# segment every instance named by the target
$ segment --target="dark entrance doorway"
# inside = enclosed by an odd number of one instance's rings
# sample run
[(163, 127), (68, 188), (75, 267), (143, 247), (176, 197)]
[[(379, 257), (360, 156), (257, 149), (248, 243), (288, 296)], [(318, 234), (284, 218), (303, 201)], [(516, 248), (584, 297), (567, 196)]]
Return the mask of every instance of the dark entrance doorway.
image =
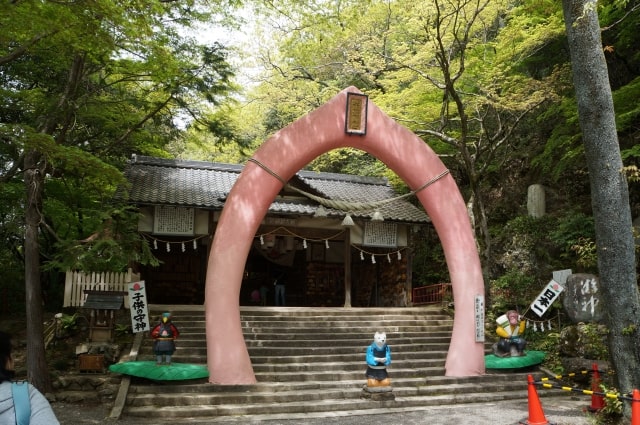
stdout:
[[(148, 300), (152, 304), (175, 304), (200, 305), (204, 303), (204, 286), (206, 269), (207, 253), (206, 246), (200, 246), (195, 250), (190, 247), (178, 252), (168, 251), (160, 244), (154, 254), (161, 263), (158, 267), (148, 266), (141, 267), (141, 277), (147, 284), (146, 288)], [(174, 248), (179, 244), (172, 243)]]

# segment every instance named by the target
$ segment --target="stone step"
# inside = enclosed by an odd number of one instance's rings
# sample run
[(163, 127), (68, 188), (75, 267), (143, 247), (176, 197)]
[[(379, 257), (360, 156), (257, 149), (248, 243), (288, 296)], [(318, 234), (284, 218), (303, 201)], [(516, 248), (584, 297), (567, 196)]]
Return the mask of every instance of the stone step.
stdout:
[[(336, 316), (340, 317), (361, 316), (369, 317), (374, 316), (380, 317), (397, 316), (416, 316), (421, 317), (429, 315), (442, 316), (450, 317), (443, 310), (441, 306), (431, 305), (432, 306), (414, 307), (353, 307), (349, 308), (337, 307), (267, 307), (245, 306), (240, 307), (241, 316), (263, 316), (274, 317), (293, 316), (301, 318), (308, 316)], [(183, 310), (180, 305), (178, 309), (182, 314), (187, 315), (191, 314), (196, 315), (205, 309), (200, 307), (191, 311)], [(155, 311), (152, 305), (151, 310)], [(159, 310), (156, 314), (160, 314)]]
[[(404, 352), (392, 352), (392, 357), (393, 363), (403, 360), (414, 360), (445, 359), (447, 354), (447, 350), (441, 350), (419, 351)], [(364, 362), (365, 351), (363, 350), (358, 353), (335, 354), (331, 356), (331, 361), (339, 361), (348, 362), (353, 361)], [(272, 356), (265, 356), (251, 355), (252, 364), (256, 365), (266, 363), (275, 363)], [(313, 354), (309, 355), (293, 356), (292, 360), (298, 362), (307, 362), (309, 363), (317, 360), (317, 355)], [(423, 347), (423, 349), (430, 348), (428, 347)]]
[[(256, 373), (274, 372), (275, 373), (293, 371), (318, 371), (323, 368), (328, 371), (365, 371), (363, 358), (358, 361), (329, 361), (319, 364), (315, 364), (307, 362), (295, 363), (290, 362), (278, 364), (271, 363), (253, 364), (253, 368)], [(437, 366), (444, 367), (444, 358), (438, 358), (436, 359), (404, 360), (393, 360), (393, 367), (389, 367), (389, 371), (393, 370), (410, 368), (420, 370), (428, 367), (433, 368)]]
[[(130, 406), (125, 413), (129, 416), (153, 418), (154, 417), (169, 419), (189, 418), (189, 422), (205, 420), (210, 424), (215, 417), (233, 418), (241, 416), (260, 415), (262, 420), (266, 420), (265, 415), (294, 415), (298, 413), (307, 414), (321, 412), (352, 411), (360, 411), (383, 408), (392, 409), (459, 404), (466, 403), (482, 403), (513, 399), (526, 399), (527, 394), (526, 390), (516, 390), (460, 393), (454, 394), (435, 394), (431, 396), (403, 396), (397, 395), (394, 401), (375, 401), (359, 398), (331, 398), (320, 400), (312, 400), (261, 403), (232, 403), (224, 404), (202, 403), (191, 405), (170, 405), (160, 406), (156, 405)], [(353, 391), (359, 395), (362, 391), (357, 389)]]
[[(165, 406), (190, 406), (204, 404), (213, 404), (218, 405), (239, 403), (252, 404), (264, 403), (269, 404), (275, 403), (312, 402), (327, 400), (356, 400), (362, 397), (363, 380), (358, 381), (349, 381), (343, 385), (326, 388), (292, 389), (282, 389), (278, 391), (271, 389), (259, 391), (240, 392), (236, 391), (222, 392), (193, 392), (171, 393), (167, 391), (160, 394), (148, 393), (139, 395), (130, 406), (160, 405)], [(398, 387), (393, 380), (393, 392), (396, 397), (418, 397), (442, 395), (448, 395), (452, 397), (470, 392), (474, 392), (474, 388), (468, 383), (414, 387)], [(527, 382), (498, 383), (485, 383), (483, 389), (487, 392), (526, 391)]]
[[(346, 334), (338, 333), (279, 333), (271, 331), (263, 332), (243, 332), (244, 338), (247, 345), (260, 343), (281, 344), (308, 344), (315, 343), (339, 345), (343, 345), (346, 343), (350, 345), (368, 345), (372, 342), (373, 334), (364, 334), (359, 332), (355, 332)], [(420, 344), (434, 342), (450, 342), (450, 331), (442, 331), (426, 333), (420, 332), (406, 332), (402, 331), (396, 332), (387, 332), (387, 341), (394, 346), (400, 344)], [(205, 332), (201, 333), (182, 333), (178, 339), (181, 343), (193, 345), (205, 341)]]
[[(290, 335), (294, 336), (305, 335), (321, 335), (332, 334), (349, 336), (357, 332), (360, 337), (369, 335), (373, 336), (374, 332), (382, 331), (390, 335), (403, 333), (428, 335), (433, 334), (440, 335), (451, 331), (452, 327), (452, 323), (442, 324), (429, 324), (429, 322), (417, 322), (412, 325), (395, 322), (390, 322), (385, 325), (373, 325), (369, 323), (364, 324), (356, 322), (344, 323), (334, 325), (321, 323), (314, 326), (307, 323), (304, 324), (293, 322), (290, 324), (285, 323), (271, 324), (259, 324), (243, 325), (243, 334), (251, 335), (254, 334), (274, 333), (280, 335)], [(176, 321), (175, 324), (178, 328), (181, 334), (196, 335), (205, 335), (205, 326), (196, 326), (192, 325), (186, 326)]]
[[(298, 351), (304, 351), (306, 350), (314, 352), (319, 348), (342, 349), (341, 351), (347, 353), (350, 349), (352, 354), (359, 355), (367, 350), (366, 349), (373, 341), (373, 336), (368, 339), (352, 340), (348, 339), (342, 340), (307, 339), (305, 340), (275, 339), (257, 339), (245, 340), (245, 344), (251, 353), (254, 349), (256, 353), (261, 349), (294, 349)], [(428, 351), (435, 350), (439, 350), (442, 346), (446, 352), (450, 342), (450, 337), (401, 338), (387, 339), (393, 354), (410, 353), (417, 351), (427, 351), (424, 347), (428, 347)], [(190, 350), (206, 349), (206, 341), (202, 340), (182, 338), (178, 338), (176, 341), (177, 350), (185, 351)], [(140, 348), (144, 349), (146, 348), (153, 349), (150, 343)]]
[[(278, 357), (276, 363), (280, 363), (284, 361), (295, 360), (297, 358), (305, 357), (312, 362), (320, 356), (326, 359), (335, 356), (344, 359), (348, 359), (350, 355), (354, 359), (364, 359), (365, 353), (365, 348), (361, 347), (321, 347), (317, 348), (311, 347), (255, 347), (249, 348), (249, 354), (251, 358), (268, 357)], [(416, 358), (419, 356), (409, 354), (425, 353), (430, 359), (436, 354), (440, 357), (445, 358), (449, 344), (426, 344), (422, 346), (410, 348), (413, 351), (392, 352), (392, 359), (411, 358)], [(175, 354), (175, 362), (185, 362), (178, 359), (188, 359), (192, 362), (198, 359), (206, 359), (206, 347), (181, 347), (179, 344)], [(139, 355), (140, 359), (148, 358), (153, 355), (152, 348), (148, 347), (140, 350)], [(427, 351), (430, 349), (434, 351)]]
[[(331, 355), (326, 352), (324, 354), (314, 353), (306, 353), (303, 355), (288, 355), (291, 350), (261, 350), (261, 356), (256, 356), (250, 355), (253, 366), (258, 366), (264, 364), (270, 364), (279, 365), (293, 363), (302, 363), (308, 360), (307, 363), (324, 363), (318, 361), (318, 357), (322, 357), (325, 363), (335, 363), (339, 362), (348, 363), (356, 362), (364, 365), (365, 359), (365, 355), (364, 351), (358, 354), (349, 353), (345, 354)], [(393, 365), (403, 361), (444, 361), (446, 358), (446, 350), (440, 350), (442, 351), (432, 352), (427, 351), (392, 355)], [(194, 353), (192, 349), (187, 352), (176, 351), (171, 359), (175, 363), (185, 363), (206, 364), (207, 360), (205, 349)], [(148, 361), (155, 360), (155, 356), (151, 349), (145, 349), (139, 353), (138, 359)], [(413, 354), (411, 357), (407, 354)]]
[[(451, 335), (451, 328), (446, 328), (430, 331), (426, 335), (424, 331), (417, 331), (402, 329), (396, 332), (386, 332), (388, 338), (392, 338), (396, 342), (408, 339), (444, 339), (449, 340)], [(356, 331), (344, 332), (327, 331), (325, 332), (316, 332), (312, 333), (313, 339), (324, 340), (349, 340), (353, 341), (357, 340), (371, 342), (372, 335), (362, 335), (360, 328)], [(309, 338), (309, 333), (305, 332), (290, 332), (275, 334), (267, 334), (259, 332), (251, 332), (246, 330), (243, 332), (245, 340), (268, 340), (272, 339), (281, 340), (283, 339), (296, 341)], [(204, 337), (204, 332), (201, 334), (192, 332), (188, 334), (189, 338), (199, 339)]]
[[(358, 355), (365, 352), (367, 347), (371, 344), (372, 338), (369, 340), (341, 342), (324, 340), (326, 341), (308, 340), (307, 342), (270, 340), (266, 341), (244, 341), (250, 354), (257, 356), (275, 353), (279, 355), (287, 355), (287, 352), (291, 356), (307, 353), (309, 354), (316, 353), (326, 350), (327, 354), (350, 354)], [(391, 348), (393, 353), (406, 353), (418, 351), (425, 351), (426, 346), (429, 350), (446, 351), (449, 346), (449, 340), (443, 340), (428, 341), (424, 340), (411, 343), (388, 342)], [(206, 350), (206, 342), (201, 340), (199, 344), (195, 341), (187, 342), (181, 339), (177, 339), (176, 344), (178, 351), (197, 350)], [(144, 347), (153, 350), (151, 344)]]
[[(406, 309), (393, 307), (393, 308), (378, 309), (374, 308), (364, 308), (360, 309), (354, 308), (349, 309), (339, 308), (333, 310), (322, 308), (300, 308), (302, 309), (291, 308), (275, 309), (271, 307), (260, 307), (250, 310), (245, 307), (241, 307), (240, 311), (242, 320), (249, 318), (249, 319), (270, 321), (286, 319), (294, 319), (300, 321), (310, 320), (314, 321), (321, 317), (333, 318), (337, 319), (344, 318), (347, 320), (364, 317), (371, 318), (376, 318), (381, 320), (410, 319), (416, 319), (431, 318), (436, 319), (451, 320), (451, 316), (440, 309), (424, 309), (412, 308)], [(205, 320), (204, 308), (200, 305), (200, 310), (188, 311), (184, 311), (180, 310), (181, 306), (177, 306), (178, 310), (170, 309), (174, 318), (178, 315), (182, 318), (192, 320)], [(151, 311), (149, 316), (153, 319), (159, 319), (161, 312)]]
[[(157, 394), (160, 388), (167, 394), (188, 393), (236, 393), (241, 394), (258, 392), (275, 393), (285, 391), (293, 391), (320, 390), (325, 391), (335, 388), (360, 388), (364, 382), (364, 378), (360, 377), (354, 380), (330, 381), (300, 381), (283, 383), (268, 381), (263, 382), (259, 381), (255, 384), (249, 385), (229, 385), (209, 384), (206, 379), (180, 383), (165, 383), (161, 385), (156, 384), (149, 381), (134, 378), (135, 384), (131, 389), (130, 394)], [(414, 376), (409, 378), (402, 378), (394, 379), (394, 385), (403, 386), (417, 386), (424, 385), (426, 379)]]
[[(283, 382), (308, 381), (312, 380), (325, 381), (332, 381), (355, 380), (360, 379), (364, 381), (365, 369), (361, 365), (361, 369), (352, 371), (338, 370), (332, 371), (312, 370), (307, 372), (301, 371), (294, 371), (292, 372), (284, 371), (276, 373), (264, 373), (254, 372), (258, 381)], [(392, 378), (414, 377), (417, 374), (433, 374), (442, 372), (442, 366), (435, 366), (418, 369), (412, 368), (396, 368), (388, 370)]]
[[(132, 379), (126, 401), (124, 416), (207, 423), (235, 418), (240, 421), (257, 415), (264, 420), (325, 412), (369, 411), (382, 408), (397, 409), (447, 404), (493, 401), (527, 397), (527, 382), (525, 374), (495, 374), (467, 378), (446, 377), (444, 368), (454, 320), (436, 307), (391, 309), (289, 308), (241, 307), (241, 320), (245, 341), (257, 381), (255, 385), (213, 385), (203, 380), (160, 384), (137, 378)], [(395, 400), (379, 401), (363, 398), (362, 389), (365, 382), (365, 354), (375, 332), (385, 330), (392, 350), (392, 364), (389, 368)], [(207, 361), (204, 311), (182, 311), (177, 307), (170, 310), (181, 333), (172, 361), (205, 365)], [(152, 358), (152, 341), (147, 337), (139, 350), (139, 359)]]
[[(354, 380), (328, 381), (319, 381), (315, 382), (305, 381), (282, 383), (266, 381), (259, 381), (255, 384), (249, 385), (229, 385), (209, 384), (205, 380), (157, 384), (150, 381), (139, 379), (134, 387), (132, 387), (131, 393), (156, 393), (160, 390), (166, 394), (185, 393), (238, 393), (267, 392), (272, 393), (284, 391), (325, 390), (336, 387), (343, 388), (361, 387), (365, 381), (360, 377)], [(431, 388), (465, 386), (471, 389), (483, 388), (492, 385), (504, 386), (509, 385), (527, 385), (527, 373), (494, 373), (480, 376), (464, 377), (450, 377), (443, 374), (445, 370), (440, 370), (440, 374), (436, 374), (427, 376), (415, 374), (411, 377), (403, 378), (392, 376), (394, 389), (397, 390), (404, 387), (420, 388), (424, 387)]]

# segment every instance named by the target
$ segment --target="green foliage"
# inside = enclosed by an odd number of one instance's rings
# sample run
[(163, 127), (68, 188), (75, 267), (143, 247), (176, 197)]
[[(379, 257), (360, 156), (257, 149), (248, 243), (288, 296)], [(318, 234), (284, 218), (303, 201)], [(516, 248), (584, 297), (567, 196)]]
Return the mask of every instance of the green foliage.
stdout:
[(595, 241), (589, 238), (580, 237), (577, 243), (571, 246), (571, 250), (577, 255), (576, 263), (581, 269), (588, 270), (597, 270), (597, 254)]
[(593, 218), (580, 213), (568, 211), (558, 216), (546, 215), (540, 218), (534, 218), (530, 216), (519, 216), (492, 230), (494, 243), (500, 247), (496, 249), (496, 269), (494, 273), (496, 277), (490, 281), (490, 297), (491, 305), (487, 306), (488, 310), (501, 311), (518, 306), (529, 305), (531, 301), (548, 281), (553, 270), (571, 269), (575, 272), (597, 272), (597, 263), (595, 254)]
[(115, 335), (118, 337), (129, 335), (132, 333), (131, 325), (129, 324), (123, 324), (119, 323), (115, 325)]
[(540, 291), (536, 284), (537, 280), (535, 275), (525, 272), (520, 269), (513, 269), (508, 271), (497, 279), (491, 281), (491, 299), (493, 305), (489, 306), (492, 310), (505, 311), (516, 306), (530, 305), (531, 299)]
[(380, 176), (386, 171), (386, 166), (381, 162), (371, 155), (361, 150), (350, 148), (343, 148), (330, 151), (318, 157), (310, 163), (305, 168), (313, 171), (339, 173), (366, 176)]
[(415, 245), (414, 256), (412, 264), (413, 268), (413, 283), (414, 287), (424, 286), (433, 284), (450, 282), (450, 278), (447, 267), (442, 246), (437, 239), (437, 235), (422, 228), (420, 232), (414, 235), (416, 240), (423, 242)]
[(569, 262), (575, 262), (583, 271), (596, 272), (597, 262), (595, 256), (595, 230), (593, 217), (584, 214), (580, 212), (573, 213), (567, 212), (558, 222), (557, 226), (550, 234), (550, 240), (561, 249), (560, 257)]
[(502, 248), (497, 252), (496, 265), (505, 270), (519, 270), (523, 273), (537, 276), (538, 280), (546, 281), (553, 270), (570, 268), (576, 271), (591, 272), (595, 273), (598, 269), (595, 261), (595, 232), (593, 218), (580, 212), (566, 211), (557, 216), (547, 215), (540, 218), (535, 218), (528, 216), (519, 216), (500, 227), (496, 227), (493, 233), (495, 242)]
[(63, 338), (73, 334), (78, 331), (78, 320), (80, 316), (77, 312), (71, 315), (61, 313), (56, 316), (56, 338)]
[[(596, 423), (599, 425), (616, 425), (621, 423), (624, 421), (623, 412), (624, 405), (622, 400), (617, 397), (604, 397), (604, 407), (595, 413)], [(614, 387), (608, 386), (604, 383), (600, 383), (600, 391), (606, 394), (620, 394), (618, 390)]]
[(137, 230), (139, 215), (132, 206), (117, 206), (104, 212), (102, 224), (96, 225), (97, 231), (85, 239), (79, 240), (74, 238), (57, 241), (55, 245), (55, 256), (44, 266), (44, 270), (82, 270), (96, 272), (110, 271), (117, 272), (123, 271), (132, 263), (158, 265), (158, 260), (154, 257), (147, 240), (140, 236)]
[(561, 335), (557, 332), (537, 333), (528, 329), (524, 336), (527, 342), (527, 349), (533, 350), (542, 351), (546, 354), (543, 364), (548, 369), (557, 374), (562, 374), (565, 372), (558, 349), (561, 339)]
[(544, 146), (544, 150), (532, 160), (532, 165), (551, 177), (554, 181), (558, 181), (563, 176), (575, 169), (585, 168), (584, 147), (582, 143), (575, 100), (571, 98), (564, 98), (559, 103), (550, 105), (547, 110), (538, 117), (538, 122), (546, 127), (550, 127), (549, 136)]
[[(613, 1), (599, 2), (599, 16), (602, 28), (603, 48), (607, 62), (616, 115), (616, 125), (618, 129), (622, 156), (627, 164), (639, 157), (635, 135), (640, 117), (637, 100), (640, 84), (637, 73), (640, 57), (636, 47), (640, 41), (640, 37), (636, 24), (640, 10), (632, 5)], [(548, 106), (546, 112), (541, 113), (537, 118), (540, 127), (547, 136), (543, 152), (535, 157), (531, 164), (558, 182), (571, 180), (571, 176), (582, 172), (586, 167), (581, 131), (579, 127), (577, 109), (566, 62), (564, 31), (557, 33), (552, 32), (547, 44), (530, 57), (534, 61), (539, 61), (543, 64), (556, 64), (565, 68), (564, 77), (558, 80), (557, 93), (562, 97)], [(528, 3), (528, 11), (536, 13), (541, 10), (538, 4)], [(560, 2), (554, 2), (556, 13), (560, 8)]]
[(630, 324), (622, 329), (622, 335), (629, 336), (634, 336), (637, 330), (637, 325), (635, 324)]
[(548, 268), (554, 266), (552, 259), (555, 257), (554, 247), (547, 237), (554, 227), (556, 222), (555, 218), (549, 215), (538, 218), (525, 215), (516, 217), (504, 224), (493, 229), (494, 243), (500, 246), (496, 253), (496, 265), (505, 271), (512, 270), (533, 276), (546, 275)]
[[(117, 188), (125, 186), (122, 171), (126, 160), (134, 153), (167, 157), (166, 145), (180, 137), (186, 121), (202, 131), (215, 132), (215, 139), (221, 143), (236, 139), (235, 128), (214, 111), (234, 90), (232, 66), (227, 61), (227, 49), (215, 42), (204, 44), (185, 34), (200, 22), (208, 22), (215, 13), (220, 20), (230, 17), (239, 2), (223, 0), (203, 6), (195, 2), (130, 2), (120, 4), (101, 0), (93, 3), (17, 2), (6, 5), (0, 18), (0, 63), (3, 69), (0, 78), (0, 197), (8, 202), (0, 210), (0, 232), (9, 243), (0, 248), (0, 255), (16, 274), (22, 273), (24, 265), (24, 201), (39, 205), (42, 214), (38, 244), (45, 286), (52, 291), (56, 290), (56, 271), (79, 268), (95, 271), (120, 271), (131, 263), (158, 264), (147, 244), (137, 233), (137, 212), (112, 201)], [(45, 185), (24, 190), (23, 154), (33, 151)], [(5, 280), (16, 300), (22, 299), (21, 291), (14, 288), (12, 277)]]
[(24, 225), (24, 220), (17, 207), (21, 205), (25, 186), (20, 182), (0, 183), (0, 240), (4, 241), (0, 248), (0, 263), (3, 267), (3, 275), (0, 284), (0, 316), (20, 313), (24, 314), (25, 291), (24, 282), (24, 245), (23, 241)]
[(588, 352), (589, 358), (600, 360), (605, 360), (609, 359), (609, 349), (607, 345), (607, 340), (606, 335), (603, 335), (603, 327), (593, 323), (587, 323), (585, 324), (580, 324), (581, 336), (579, 343), (583, 346), (589, 348)]
[[(624, 133), (628, 132), (633, 133), (640, 118), (640, 105), (638, 105), (637, 99), (640, 98), (640, 77), (637, 77), (626, 85), (613, 92), (614, 107), (616, 112), (616, 125), (619, 132)], [(627, 159), (631, 157), (638, 158), (637, 145), (634, 144), (626, 149), (621, 149), (622, 159)]]

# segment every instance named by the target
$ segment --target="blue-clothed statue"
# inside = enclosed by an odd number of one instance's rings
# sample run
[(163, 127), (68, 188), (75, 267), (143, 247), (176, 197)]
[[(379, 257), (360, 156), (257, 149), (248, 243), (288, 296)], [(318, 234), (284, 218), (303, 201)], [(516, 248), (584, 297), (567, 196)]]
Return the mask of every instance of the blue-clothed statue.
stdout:
[(367, 349), (366, 355), (367, 369), (366, 374), (368, 387), (390, 386), (391, 382), (386, 369), (391, 363), (391, 349), (386, 343), (386, 333), (382, 332), (376, 332), (374, 336), (374, 341)]

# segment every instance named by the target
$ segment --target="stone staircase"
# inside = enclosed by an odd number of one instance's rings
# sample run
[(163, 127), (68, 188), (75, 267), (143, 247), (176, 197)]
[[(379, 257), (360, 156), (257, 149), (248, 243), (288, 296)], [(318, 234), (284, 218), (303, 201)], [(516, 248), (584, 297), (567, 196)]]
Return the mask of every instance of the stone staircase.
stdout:
[[(369, 309), (318, 308), (242, 307), (241, 317), (245, 338), (258, 383), (254, 385), (225, 386), (209, 384), (206, 380), (163, 383), (134, 378), (131, 382), (123, 412), (124, 417), (163, 418), (163, 423), (171, 420), (210, 423), (259, 417), (263, 420), (302, 417), (306, 415), (348, 415), (409, 410), (447, 404), (488, 402), (511, 399), (527, 400), (527, 384), (526, 373), (489, 374), (477, 377), (456, 378), (444, 376), (444, 366), (453, 322), (451, 317), (437, 307)], [(375, 401), (361, 397), (365, 380), (365, 352), (375, 332), (385, 330), (392, 353), (392, 364), (389, 369), (395, 400)], [(180, 363), (207, 364), (203, 309), (171, 307), (174, 322), (182, 332), (173, 360)], [(139, 351), (138, 360), (153, 360), (151, 341), (146, 337)]]

